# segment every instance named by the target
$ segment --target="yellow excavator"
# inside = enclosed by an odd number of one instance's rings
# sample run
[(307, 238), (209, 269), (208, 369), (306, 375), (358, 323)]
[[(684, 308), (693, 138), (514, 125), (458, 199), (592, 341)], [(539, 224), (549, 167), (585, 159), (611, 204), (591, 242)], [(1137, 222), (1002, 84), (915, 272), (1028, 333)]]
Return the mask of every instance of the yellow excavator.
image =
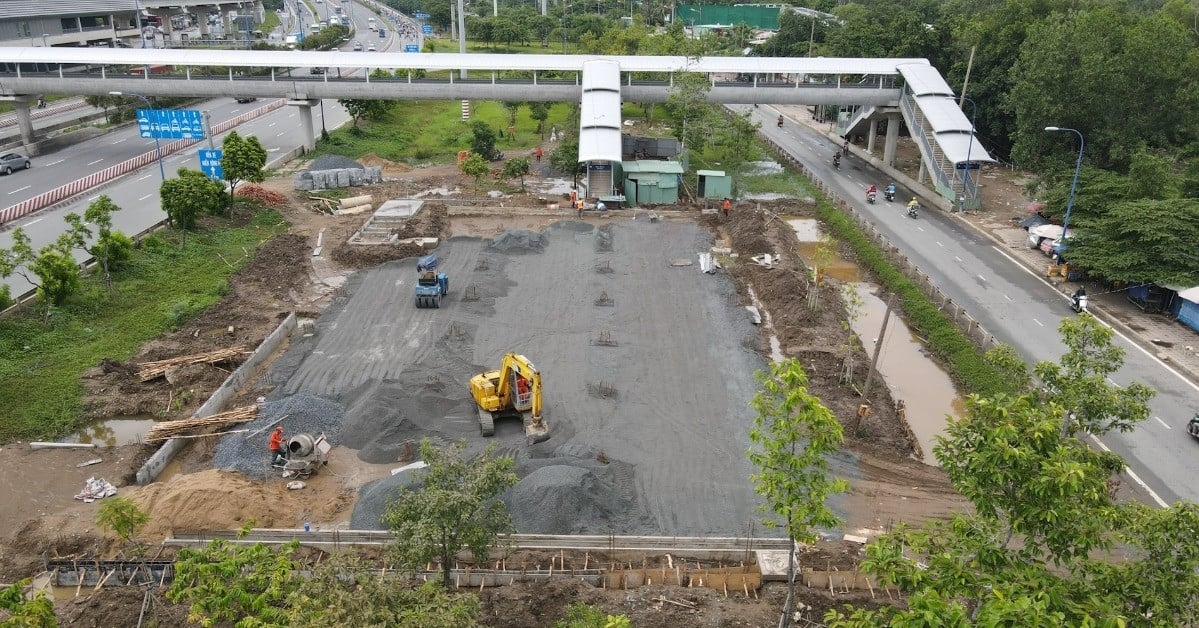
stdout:
[(487, 371), (474, 376), (470, 381), (471, 393), (478, 406), (480, 433), (484, 436), (494, 436), (494, 424), (497, 419), (521, 418), (528, 444), (539, 443), (549, 438), (548, 428), (542, 415), (541, 375), (532, 362), (522, 355), (514, 353), (504, 355), (499, 370)]

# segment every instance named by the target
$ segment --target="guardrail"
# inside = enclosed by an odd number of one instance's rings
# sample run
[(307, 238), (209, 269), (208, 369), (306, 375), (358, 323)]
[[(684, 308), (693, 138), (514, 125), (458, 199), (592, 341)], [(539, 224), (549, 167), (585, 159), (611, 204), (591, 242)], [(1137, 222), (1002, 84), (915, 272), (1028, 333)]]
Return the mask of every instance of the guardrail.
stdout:
[[(9, 207), (0, 210), (0, 227), (39, 210), (55, 205), (111, 180), (150, 164), (156, 160), (158, 151), (151, 151), (36, 196)], [(212, 126), (211, 134), (215, 136), (248, 121), (280, 108), (285, 104), (286, 100), (280, 99), (256, 109)], [(160, 145), (161, 156), (165, 156), (205, 140), (183, 139)]]
[[(32, 109), (30, 115), (32, 119), (36, 119), (88, 106), (82, 98), (68, 100), (62, 104), (58, 104), (42, 109)], [(18, 125), (18, 119), (15, 113), (0, 117), (0, 128)]]

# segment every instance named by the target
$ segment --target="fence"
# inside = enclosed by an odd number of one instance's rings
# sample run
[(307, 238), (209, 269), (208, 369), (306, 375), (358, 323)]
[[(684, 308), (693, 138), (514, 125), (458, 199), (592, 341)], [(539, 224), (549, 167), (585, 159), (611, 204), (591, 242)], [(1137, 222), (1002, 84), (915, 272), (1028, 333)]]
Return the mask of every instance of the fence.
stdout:
[[(57, 103), (44, 109), (31, 109), (30, 114), (31, 119), (36, 119), (88, 106), (86, 102), (81, 98), (69, 99), (60, 104)], [(0, 117), (0, 128), (18, 125), (18, 119), (15, 113)]]
[(803, 166), (801, 162), (768, 137), (760, 133), (759, 138), (772, 149), (780, 160), (808, 178), (837, 208), (852, 217), (860, 230), (884, 255), (889, 263), (915, 283), (940, 311), (948, 317), (968, 338), (984, 351), (999, 346), (1000, 342), (963, 308), (959, 306), (934, 283), (931, 278), (895, 246), (870, 222), (849, 203), (835, 194), (828, 185)]
[[(203, 141), (195, 139), (180, 139), (161, 145), (160, 149), (143, 154), (36, 196), (4, 209), (0, 211), (0, 226), (45, 208), (50, 207), (125, 174), (134, 171), (156, 161), (159, 151), (163, 157)], [(215, 136), (246, 122), (282, 107), (286, 101), (279, 99), (249, 112), (214, 125), (209, 132)]]

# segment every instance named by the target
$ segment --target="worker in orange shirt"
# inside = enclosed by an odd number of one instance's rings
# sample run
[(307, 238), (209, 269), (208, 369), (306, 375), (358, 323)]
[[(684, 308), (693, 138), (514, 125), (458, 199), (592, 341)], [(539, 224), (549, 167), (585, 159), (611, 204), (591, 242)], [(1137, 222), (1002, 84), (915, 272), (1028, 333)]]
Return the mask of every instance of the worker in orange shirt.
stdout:
[(283, 428), (281, 425), (277, 425), (270, 435), (269, 442), (269, 447), (272, 454), (272, 464), (276, 464), (285, 459), (285, 452), (283, 443), (284, 439)]
[(543, 155), (543, 149), (539, 146), (534, 150), (534, 155), (537, 163), (540, 163)]
[(725, 217), (727, 218), (731, 207), (731, 203), (730, 199), (726, 197), (723, 201), (722, 206), (722, 210)]

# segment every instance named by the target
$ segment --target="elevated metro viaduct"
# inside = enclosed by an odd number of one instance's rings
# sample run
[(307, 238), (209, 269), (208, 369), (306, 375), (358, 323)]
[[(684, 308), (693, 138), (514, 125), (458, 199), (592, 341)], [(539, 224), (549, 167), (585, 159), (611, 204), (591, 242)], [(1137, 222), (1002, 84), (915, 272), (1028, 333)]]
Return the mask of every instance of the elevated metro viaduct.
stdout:
[[(23, 143), (36, 146), (28, 106), (38, 93), (101, 95), (116, 91), (153, 96), (243, 96), (284, 98), (299, 108), (305, 148), (314, 148), (310, 108), (322, 99), (581, 101), (587, 81), (584, 70), (589, 62), (606, 61), (619, 67), (619, 100), (635, 102), (665, 102), (672, 91), (673, 77), (679, 72), (704, 73), (712, 83), (706, 99), (719, 104), (850, 105), (871, 113), (869, 140), (872, 149), (879, 118), (888, 120), (883, 162), (893, 164), (900, 120), (929, 141), (920, 142), (925, 169), (938, 175), (938, 190), (954, 194), (953, 175), (965, 161), (992, 161), (973, 137), (973, 126), (958, 108), (944, 106), (953, 93), (926, 59), (631, 56), (456, 54), (353, 52), (96, 49), (74, 48), (0, 48), (0, 98), (14, 101)], [(393, 73), (390, 79), (371, 78), (370, 73), (379, 68)], [(144, 70), (148, 66), (170, 66), (173, 72), (158, 74)], [(326, 68), (323, 74), (311, 74), (310, 68)]]

